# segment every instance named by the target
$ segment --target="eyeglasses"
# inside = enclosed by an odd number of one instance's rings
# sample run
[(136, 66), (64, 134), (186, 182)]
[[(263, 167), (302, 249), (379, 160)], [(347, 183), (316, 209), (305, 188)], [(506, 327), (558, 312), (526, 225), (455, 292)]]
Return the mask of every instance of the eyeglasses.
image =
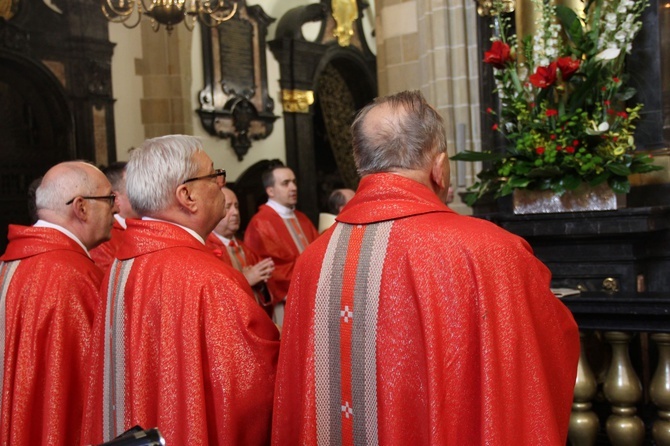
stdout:
[(224, 183), (225, 183), (226, 175), (226, 171), (223, 169), (217, 169), (211, 174), (203, 176), (198, 177), (190, 178), (186, 180), (181, 183), (182, 185), (191, 182), (198, 180), (205, 179), (218, 178), (216, 177), (222, 176), (223, 178)]
[[(80, 196), (80, 198), (85, 199), (106, 200), (110, 206), (114, 206), (114, 204), (116, 196), (115, 194), (109, 194), (111, 195), (103, 196)], [(66, 203), (64, 204), (68, 205), (72, 204), (77, 197), (74, 197), (74, 198), (70, 200)]]

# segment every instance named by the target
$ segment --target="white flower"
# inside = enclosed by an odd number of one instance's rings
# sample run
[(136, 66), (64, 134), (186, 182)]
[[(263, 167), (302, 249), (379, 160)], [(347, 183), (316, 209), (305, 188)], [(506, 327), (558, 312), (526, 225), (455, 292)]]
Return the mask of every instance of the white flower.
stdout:
[(608, 60), (612, 60), (618, 57), (620, 53), (620, 49), (618, 48), (609, 48), (599, 53), (595, 56), (595, 60), (598, 61)]
[(616, 25), (617, 21), (617, 17), (615, 13), (609, 12), (611, 13), (607, 13), (605, 17), (605, 21), (609, 24), (613, 24)]
[(623, 30), (621, 30), (617, 32), (614, 37), (616, 40), (620, 42), (624, 42), (626, 40), (628, 33)]
[(609, 125), (607, 122), (603, 122), (599, 124), (597, 130), (600, 132), (605, 132), (609, 130)]

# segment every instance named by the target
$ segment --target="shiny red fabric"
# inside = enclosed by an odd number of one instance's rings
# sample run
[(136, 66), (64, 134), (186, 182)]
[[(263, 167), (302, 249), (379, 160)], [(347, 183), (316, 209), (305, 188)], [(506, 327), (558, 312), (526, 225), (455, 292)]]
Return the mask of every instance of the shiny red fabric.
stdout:
[[(266, 282), (275, 303), (282, 301), (287, 295), (295, 262), (300, 254), (281, 216), (269, 206), (261, 205), (258, 212), (253, 216), (245, 231), (244, 242), (262, 258), (272, 257), (275, 267), (271, 278)], [(313, 242), (319, 235), (317, 230), (305, 214), (296, 210), (295, 215), (309, 243)]]
[[(205, 242), (207, 247), (213, 252), (215, 256), (219, 258), (230, 267), (236, 269), (232, 261), (226, 246), (223, 243), (214, 233), (210, 233)], [(265, 312), (271, 317), (272, 309), (272, 305), (263, 306), (263, 302), (267, 302), (267, 298), (263, 295), (263, 291), (268, 292), (267, 288), (261, 289), (262, 282), (251, 288), (254, 298), (259, 305), (261, 305)], [(244, 253), (247, 265), (255, 265), (262, 259), (252, 250), (240, 240), (235, 239), (235, 241)]]
[(103, 274), (77, 243), (55, 229), (9, 225), (9, 244), (0, 262), (20, 261), (6, 293), (6, 323), (4, 328), (5, 350), (2, 389), (2, 410), (0, 416), (0, 445), (79, 445), (83, 404), (84, 365), (91, 334), (94, 312), (98, 304), (98, 290)]
[[(578, 329), (569, 311), (549, 290), (550, 272), (533, 254), (525, 241), (485, 221), (458, 215), (446, 207), (430, 190), (417, 182), (392, 174), (377, 174), (364, 177), (354, 198), (337, 218), (339, 222), (359, 225), (394, 220), (383, 266), (376, 331), (377, 423), (379, 445), (565, 445), (579, 353)], [(287, 302), (275, 393), (272, 440), (274, 445), (316, 445), (315, 358), (314, 320), (316, 292), (325, 252), (335, 227), (330, 228), (302, 254), (297, 263)]]
[(123, 242), (124, 227), (115, 219), (114, 220), (110, 240), (102, 243), (88, 252), (98, 267), (105, 271), (113, 264), (115, 254)]
[[(125, 430), (137, 424), (146, 428), (158, 427), (169, 445), (216, 445), (265, 444), (269, 442), (273, 389), (280, 335), (273, 323), (252, 299), (250, 288), (242, 274), (224, 264), (203, 245), (183, 229), (165, 222), (129, 220), (124, 244), (116, 254), (120, 261), (134, 259), (124, 290), (125, 352)], [(96, 444), (103, 441), (103, 388), (106, 291), (110, 278), (117, 268), (115, 263), (103, 281), (103, 303), (95, 321), (91, 357), (90, 387), (87, 392), (83, 440)]]

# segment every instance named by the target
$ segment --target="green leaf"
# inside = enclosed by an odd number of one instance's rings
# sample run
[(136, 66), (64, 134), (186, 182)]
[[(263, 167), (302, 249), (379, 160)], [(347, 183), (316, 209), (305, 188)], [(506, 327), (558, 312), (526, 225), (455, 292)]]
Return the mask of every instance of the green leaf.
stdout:
[(631, 173), (630, 169), (626, 166), (622, 164), (618, 163), (611, 163), (606, 166), (607, 170), (608, 170), (614, 174), (619, 176), (626, 177), (631, 174)]
[(581, 23), (574, 10), (562, 5), (558, 5), (556, 8), (556, 13), (564, 28), (569, 39), (577, 45), (582, 41), (584, 35)]
[(467, 192), (463, 197), (464, 202), (469, 206), (472, 207), (477, 200), (479, 198), (477, 193), (473, 192)]
[(624, 178), (612, 176), (610, 177), (608, 182), (613, 191), (618, 194), (626, 194), (630, 192), (630, 184), (626, 177)]
[(636, 89), (631, 87), (628, 87), (620, 91), (615, 95), (615, 99), (619, 101), (624, 102), (632, 98), (636, 93)]
[(572, 175), (566, 175), (561, 181), (566, 190), (573, 190), (579, 187), (579, 186), (582, 182), (582, 181), (579, 177)]
[(545, 166), (547, 167), (535, 168), (531, 170), (526, 175), (531, 178), (548, 177), (553, 177), (560, 176), (562, 172), (558, 166)]
[(601, 184), (607, 180), (610, 176), (609, 172), (606, 171), (596, 176), (589, 181), (589, 185), (593, 187), (594, 187)]
[(526, 188), (531, 181), (530, 179), (516, 176), (512, 176), (509, 180), (507, 184), (508, 185), (512, 188)]
[(449, 158), (452, 160), (457, 161), (466, 161), (470, 162), (485, 161), (493, 161), (505, 159), (506, 157), (505, 153), (495, 152), (485, 152), (467, 151), (463, 151)]

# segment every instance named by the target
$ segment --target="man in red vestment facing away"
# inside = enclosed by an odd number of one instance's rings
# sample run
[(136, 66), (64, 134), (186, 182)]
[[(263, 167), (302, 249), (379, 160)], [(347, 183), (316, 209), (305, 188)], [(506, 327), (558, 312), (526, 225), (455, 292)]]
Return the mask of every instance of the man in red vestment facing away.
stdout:
[(114, 216), (115, 219), (111, 234), (110, 240), (99, 245), (90, 252), (91, 256), (97, 265), (105, 272), (114, 260), (114, 255), (123, 242), (123, 234), (127, 226), (126, 219), (131, 218), (138, 218), (138, 216), (131, 207), (126, 191), (125, 182), (125, 170), (126, 162), (116, 162), (111, 164), (102, 170), (105, 175), (111, 183), (116, 200), (116, 204), (119, 211)]
[(362, 179), (356, 194), (337, 218), (337, 223), (306, 249), (296, 264), (288, 297), (278, 369), (273, 418), (273, 445), (359, 444), (420, 445), (565, 445), (579, 353), (578, 329), (568, 309), (549, 291), (550, 272), (533, 254), (525, 241), (488, 222), (454, 213), (444, 203), (449, 184), (449, 164), (443, 120), (418, 92), (405, 92), (377, 100), (363, 109), (352, 125), (354, 159)]
[(240, 226), (239, 202), (234, 192), (225, 186), (221, 188), (225, 198), (225, 216), (210, 234), (206, 240), (206, 245), (225, 263), (243, 273), (253, 291), (254, 297), (258, 304), (266, 308), (271, 304), (271, 299), (265, 282), (270, 278), (275, 266), (271, 258), (262, 259), (240, 240), (235, 236)]
[(84, 162), (65, 162), (52, 167), (46, 174), (35, 193), (38, 221), (31, 227), (9, 225), (9, 245), (0, 260), (0, 329), (2, 333), (0, 345), (0, 444), (23, 445), (77, 445), (80, 440), (85, 374), (84, 367), (95, 311), (99, 302), (99, 288), (103, 274), (89, 256), (89, 250), (110, 237), (115, 207), (111, 184), (96, 167)]
[(295, 175), (291, 169), (285, 166), (278, 160), (273, 160), (262, 176), (263, 185), (269, 198), (267, 203), (260, 206), (258, 211), (251, 219), (245, 231), (244, 242), (262, 258), (268, 257), (272, 258), (275, 266), (272, 276), (267, 282), (270, 293), (273, 297), (274, 311), (274, 320), (280, 326), (282, 325), (284, 301), (288, 291), (295, 262), (306, 246), (318, 237), (318, 233), (313, 224), (305, 214), (295, 209), (297, 202), (297, 185)]
[(224, 198), (216, 178), (225, 178), (225, 171), (215, 169), (198, 139), (190, 136), (172, 135), (148, 140), (132, 151), (126, 170), (126, 187), (133, 209), (143, 216), (141, 220), (129, 218), (123, 244), (116, 253), (116, 259), (103, 279), (101, 306), (94, 323), (90, 362), (92, 368), (87, 391), (82, 440), (95, 444), (112, 439), (136, 424), (146, 428), (157, 427), (169, 445), (221, 445), (264, 444), (269, 442), (274, 379), (279, 345), (277, 328), (251, 297), (251, 290), (243, 275), (217, 259), (205, 245), (205, 239), (224, 215)]

